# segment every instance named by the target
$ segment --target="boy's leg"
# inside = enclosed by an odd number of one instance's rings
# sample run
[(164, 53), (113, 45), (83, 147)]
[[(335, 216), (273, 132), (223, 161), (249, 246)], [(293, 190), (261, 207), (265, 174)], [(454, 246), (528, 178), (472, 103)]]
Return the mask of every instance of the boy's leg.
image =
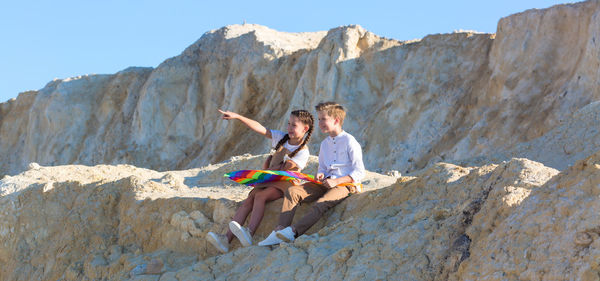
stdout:
[(345, 198), (349, 195), (349, 191), (347, 187), (343, 186), (339, 186), (330, 189), (320, 198), (314, 204), (310, 211), (296, 223), (292, 227), (295, 231), (297, 237), (303, 234), (322, 217), (325, 212), (339, 203)]
[(311, 202), (319, 199), (327, 190), (326, 188), (320, 185), (313, 183), (309, 182), (302, 185), (292, 186), (287, 189), (284, 194), (284, 199), (280, 216), (279, 217), (279, 227), (286, 227), (290, 225), (292, 221), (297, 207), (300, 202)]

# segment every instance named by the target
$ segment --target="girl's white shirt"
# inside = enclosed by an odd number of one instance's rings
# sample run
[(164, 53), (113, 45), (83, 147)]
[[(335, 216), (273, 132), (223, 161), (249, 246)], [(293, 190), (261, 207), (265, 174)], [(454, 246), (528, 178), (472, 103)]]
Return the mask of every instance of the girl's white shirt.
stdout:
[[(295, 156), (291, 158), (287, 155), (285, 155), (284, 160), (290, 160), (294, 162), (301, 170), (305, 168), (307, 164), (310, 155), (309, 150), (307, 146), (303, 147)], [(270, 130), (272, 136), (271, 141), (272, 139), (272, 148), (274, 148), (280, 140), (284, 137), (286, 133), (281, 131), (275, 130)], [(283, 145), (285, 148), (292, 152), (297, 149), (300, 145), (290, 145), (288, 140)]]

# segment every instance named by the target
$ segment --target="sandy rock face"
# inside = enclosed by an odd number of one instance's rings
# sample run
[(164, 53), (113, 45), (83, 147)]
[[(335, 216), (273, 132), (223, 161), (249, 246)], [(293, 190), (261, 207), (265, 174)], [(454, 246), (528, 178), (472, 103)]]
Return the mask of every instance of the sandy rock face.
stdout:
[[(236, 279), (263, 280), (271, 276), (293, 280), (300, 279), (313, 280), (320, 279), (343, 280), (447, 280), (454, 277), (462, 264), (469, 260), (474, 249), (472, 235), (468, 230), (483, 223), (484, 218), (496, 210), (488, 204), (497, 204), (487, 197), (498, 190), (527, 189), (541, 186), (558, 172), (553, 169), (525, 159), (514, 159), (506, 163), (475, 168), (465, 168), (449, 164), (439, 164), (432, 167), (416, 178), (402, 178), (395, 184), (389, 187), (352, 196), (336, 207), (334, 212), (328, 216), (326, 226), (314, 234), (299, 237), (293, 244), (286, 244), (270, 249), (255, 246), (240, 249), (232, 253), (203, 260), (190, 267), (171, 274), (164, 275), (160, 280)], [(527, 194), (513, 195), (515, 201), (523, 200)]]
[[(178, 56), (168, 59), (156, 68), (130, 68), (113, 75), (92, 75), (53, 81), (39, 91), (23, 93), (17, 99), (0, 105), (0, 174), (15, 174), (26, 169), (28, 163), (35, 162), (45, 165), (78, 164), (129, 164), (159, 170), (187, 169), (221, 161), (245, 153), (261, 154), (266, 152), (266, 142), (257, 141), (247, 128), (238, 123), (220, 120), (216, 110), (220, 108), (236, 111), (260, 121), (270, 128), (284, 129), (290, 110), (301, 108), (312, 110), (319, 101), (335, 100), (345, 105), (349, 113), (344, 128), (356, 137), (363, 147), (367, 169), (384, 172), (395, 169), (405, 174), (441, 161), (465, 165), (474, 165), (523, 156), (561, 170), (599, 149), (598, 142), (592, 141), (598, 134), (597, 130), (583, 134), (564, 134), (564, 125), (569, 124), (569, 130), (584, 131), (590, 125), (576, 122), (578, 112), (598, 99), (597, 72), (599, 60), (596, 39), (600, 35), (599, 6), (597, 0), (539, 10), (531, 10), (501, 19), (496, 34), (457, 33), (428, 36), (419, 41), (403, 42), (378, 37), (358, 26), (339, 27), (325, 32), (303, 33), (285, 33), (254, 25), (234, 25), (208, 32)], [(538, 144), (549, 140), (557, 144), (568, 144), (550, 154), (540, 152)], [(317, 154), (319, 141), (325, 137), (318, 133), (311, 145), (312, 153)], [(588, 107), (589, 114), (597, 114), (597, 107)]]
[[(254, 25), (229, 26), (207, 33), (178, 56), (169, 59), (156, 68), (130, 68), (113, 75), (92, 75), (52, 81), (42, 90), (23, 93), (16, 99), (0, 105), (0, 176), (0, 211), (0, 280), (266, 280), (276, 276), (283, 280), (548, 280), (597, 280), (600, 273), (599, 176), (600, 164), (598, 73), (599, 1), (589, 1), (520, 13), (501, 20), (496, 34), (460, 33), (428, 36), (416, 42), (402, 42), (381, 38), (357, 26), (338, 27), (327, 32), (289, 34)], [(364, 193), (351, 195), (296, 241), (272, 247), (242, 247), (235, 239), (229, 253), (221, 254), (204, 240), (208, 231), (222, 232), (249, 190), (222, 177), (225, 172), (261, 167), (268, 145), (239, 123), (221, 120), (215, 109), (233, 110), (263, 122), (269, 128), (284, 128), (291, 109), (312, 108), (318, 101), (339, 100), (349, 111), (344, 127), (361, 142), (367, 169), (377, 171), (367, 173)], [(253, 240), (261, 241), (274, 228), (282, 202), (271, 202)], [(323, 136), (317, 133), (310, 147), (314, 156)], [(305, 172), (314, 174), (318, 162), (313, 155)], [(305, 203), (296, 214), (298, 218), (311, 207)]]
[(114, 162), (123, 163), (127, 153), (122, 148), (130, 138), (131, 122), (142, 86), (151, 72), (150, 68), (130, 68), (113, 75), (93, 75), (53, 81), (40, 91), (23, 93), (17, 99), (3, 104), (0, 113), (0, 133), (2, 137), (0, 141), (0, 158), (2, 162), (0, 174), (23, 170), (31, 161), (47, 165), (56, 165), (70, 163), (105, 163)]
[[(477, 167), (464, 167), (443, 163), (433, 165), (415, 177), (391, 177), (369, 172), (365, 182), (367, 192), (352, 195), (334, 208), (316, 225), (293, 243), (270, 247), (241, 247), (235, 239), (230, 253), (220, 254), (203, 239), (208, 231), (223, 232), (232, 214), (248, 192), (247, 188), (223, 182), (222, 172), (259, 165), (266, 155), (236, 157), (227, 162), (190, 170), (160, 172), (123, 165), (34, 167), (24, 173), (0, 180), (0, 189), (3, 195), (0, 199), (0, 279), (53, 279), (73, 280), (92, 279), (171, 280), (228, 280), (233, 279), (264, 280), (275, 275), (282, 279), (383, 280), (400, 278), (414, 280), (474, 280), (571, 279), (592, 280), (599, 272), (595, 255), (599, 234), (596, 216), (600, 161), (600, 151), (562, 172), (526, 159), (513, 159), (507, 162)], [(255, 241), (261, 241), (274, 226), (281, 203), (279, 199), (269, 204), (264, 221), (255, 236)], [(317, 161), (313, 157), (309, 169), (314, 169)], [(303, 205), (299, 217), (311, 206)]]
[(546, 279), (563, 280), (569, 279), (584, 280), (597, 280), (599, 271), (598, 262), (599, 245), (598, 208), (597, 196), (600, 192), (600, 152), (586, 159), (578, 162), (572, 167), (562, 172), (539, 188), (529, 189), (529, 196), (521, 197), (520, 202), (511, 204), (505, 197), (518, 195), (519, 191), (506, 189), (507, 193), (500, 192), (492, 199), (500, 204), (500, 199), (511, 208), (510, 212), (497, 208), (486, 214), (487, 218), (479, 217), (487, 223), (471, 227), (466, 233), (479, 233), (473, 241), (474, 248), (471, 252), (471, 258), (461, 265), (456, 277), (462, 280), (521, 280), (528, 279), (533, 280)]
[(596, 280), (598, 272), (596, 241), (599, 237), (597, 222), (597, 190), (600, 180), (596, 175), (600, 166), (600, 152), (577, 163), (571, 168), (562, 172), (525, 159), (515, 159), (501, 164), (468, 169), (448, 164), (435, 165), (418, 177), (401, 179), (393, 186), (352, 197), (343, 202), (329, 218), (326, 226), (314, 234), (301, 237), (292, 244), (285, 244), (271, 250), (255, 247), (244, 248), (229, 254), (207, 259), (180, 271), (162, 276), (161, 280), (229, 279), (244, 278), (259, 280), (273, 276), (291, 279), (373, 280), (378, 279), (439, 280), (520, 280), (526, 279), (581, 280)]
[[(488, 108), (479, 117), (474, 127), (479, 129), (470, 131), (467, 138), (463, 138), (462, 144), (456, 146), (458, 153), (469, 150), (472, 155), (479, 154), (489, 155), (506, 153), (513, 157), (526, 157), (556, 168), (563, 169), (575, 162), (588, 156), (598, 150), (594, 140), (597, 135), (596, 126), (588, 127), (585, 123), (580, 123), (583, 111), (587, 115), (596, 115), (597, 105), (583, 109), (600, 98), (597, 83), (589, 83), (597, 79), (600, 60), (597, 51), (597, 38), (600, 33), (600, 24), (598, 20), (599, 4), (596, 0), (574, 4), (557, 6), (542, 10), (530, 10), (501, 19), (497, 31), (489, 56), (489, 77), (487, 83), (478, 99), (476, 108)], [(548, 142), (561, 143), (561, 149), (553, 149), (551, 154), (544, 144)], [(590, 149), (590, 145), (581, 143), (582, 138), (595, 147)], [(515, 152), (513, 146), (521, 146), (519, 151)], [(592, 130), (584, 134), (581, 128)], [(527, 147), (524, 143), (537, 145)]]
[[(120, 279), (144, 275), (155, 276), (187, 266), (218, 253), (204, 240), (208, 231), (223, 232), (238, 206), (250, 189), (222, 177), (225, 172), (255, 167), (264, 161), (266, 155), (235, 157), (224, 163), (191, 170), (159, 172), (126, 165), (74, 166), (45, 167), (35, 164), (30, 165), (32, 169), (13, 177), (8, 176), (0, 181), (0, 261), (3, 265), (0, 271), (0, 280), (22, 280), (41, 279), (45, 280)], [(265, 221), (255, 235), (255, 239), (263, 239), (274, 228), (281, 205), (281, 199), (270, 204), (266, 212)], [(365, 184), (366, 191), (391, 185), (397, 178), (368, 172)], [(316, 170), (316, 158), (312, 156), (307, 172)], [(303, 215), (308, 207), (304, 206), (299, 210), (299, 215)], [(236, 240), (232, 245), (233, 250), (240, 246)], [(315, 229), (324, 226), (322, 221)]]

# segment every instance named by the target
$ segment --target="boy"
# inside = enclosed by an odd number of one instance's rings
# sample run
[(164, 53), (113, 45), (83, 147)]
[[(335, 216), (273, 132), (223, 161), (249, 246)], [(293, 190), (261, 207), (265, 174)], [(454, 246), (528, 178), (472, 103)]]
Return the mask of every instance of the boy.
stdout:
[[(328, 134), (327, 138), (322, 141), (319, 154), (319, 166), (316, 178), (321, 181), (322, 185), (309, 182), (296, 186), (289, 187), (284, 194), (284, 199), (278, 227), (264, 240), (257, 245), (263, 246), (279, 244), (283, 241), (288, 242), (294, 241), (296, 237), (303, 234), (322, 217), (325, 212), (339, 203), (352, 192), (360, 192), (362, 188), (360, 182), (364, 176), (365, 172), (360, 145), (353, 136), (343, 131), (342, 126), (346, 113), (342, 106), (333, 102), (327, 102), (316, 105), (319, 127), (323, 133)], [(291, 225), (292, 220), (299, 202), (312, 202), (316, 201), (310, 211), (296, 223)]]

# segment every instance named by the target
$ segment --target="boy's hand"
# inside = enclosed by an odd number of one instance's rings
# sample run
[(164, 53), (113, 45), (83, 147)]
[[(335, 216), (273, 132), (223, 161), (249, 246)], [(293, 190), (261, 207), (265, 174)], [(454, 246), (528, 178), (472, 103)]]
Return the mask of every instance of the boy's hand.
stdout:
[(354, 182), (351, 176), (343, 176), (343, 177), (332, 179), (330, 178), (326, 179), (322, 182), (324, 186), (325, 186), (328, 188), (332, 188), (344, 183), (350, 183)]
[(233, 112), (227, 111), (223, 111), (219, 109), (218, 111), (222, 114), (223, 114), (222, 119), (230, 120), (231, 119), (237, 119), (241, 116), (238, 114)]
[(324, 177), (325, 177), (323, 173), (317, 173), (316, 178), (316, 180), (321, 181), (323, 181)]
[(328, 188), (332, 188), (336, 186), (337, 186), (338, 183), (337, 180), (329, 178), (323, 181), (323, 185)]

